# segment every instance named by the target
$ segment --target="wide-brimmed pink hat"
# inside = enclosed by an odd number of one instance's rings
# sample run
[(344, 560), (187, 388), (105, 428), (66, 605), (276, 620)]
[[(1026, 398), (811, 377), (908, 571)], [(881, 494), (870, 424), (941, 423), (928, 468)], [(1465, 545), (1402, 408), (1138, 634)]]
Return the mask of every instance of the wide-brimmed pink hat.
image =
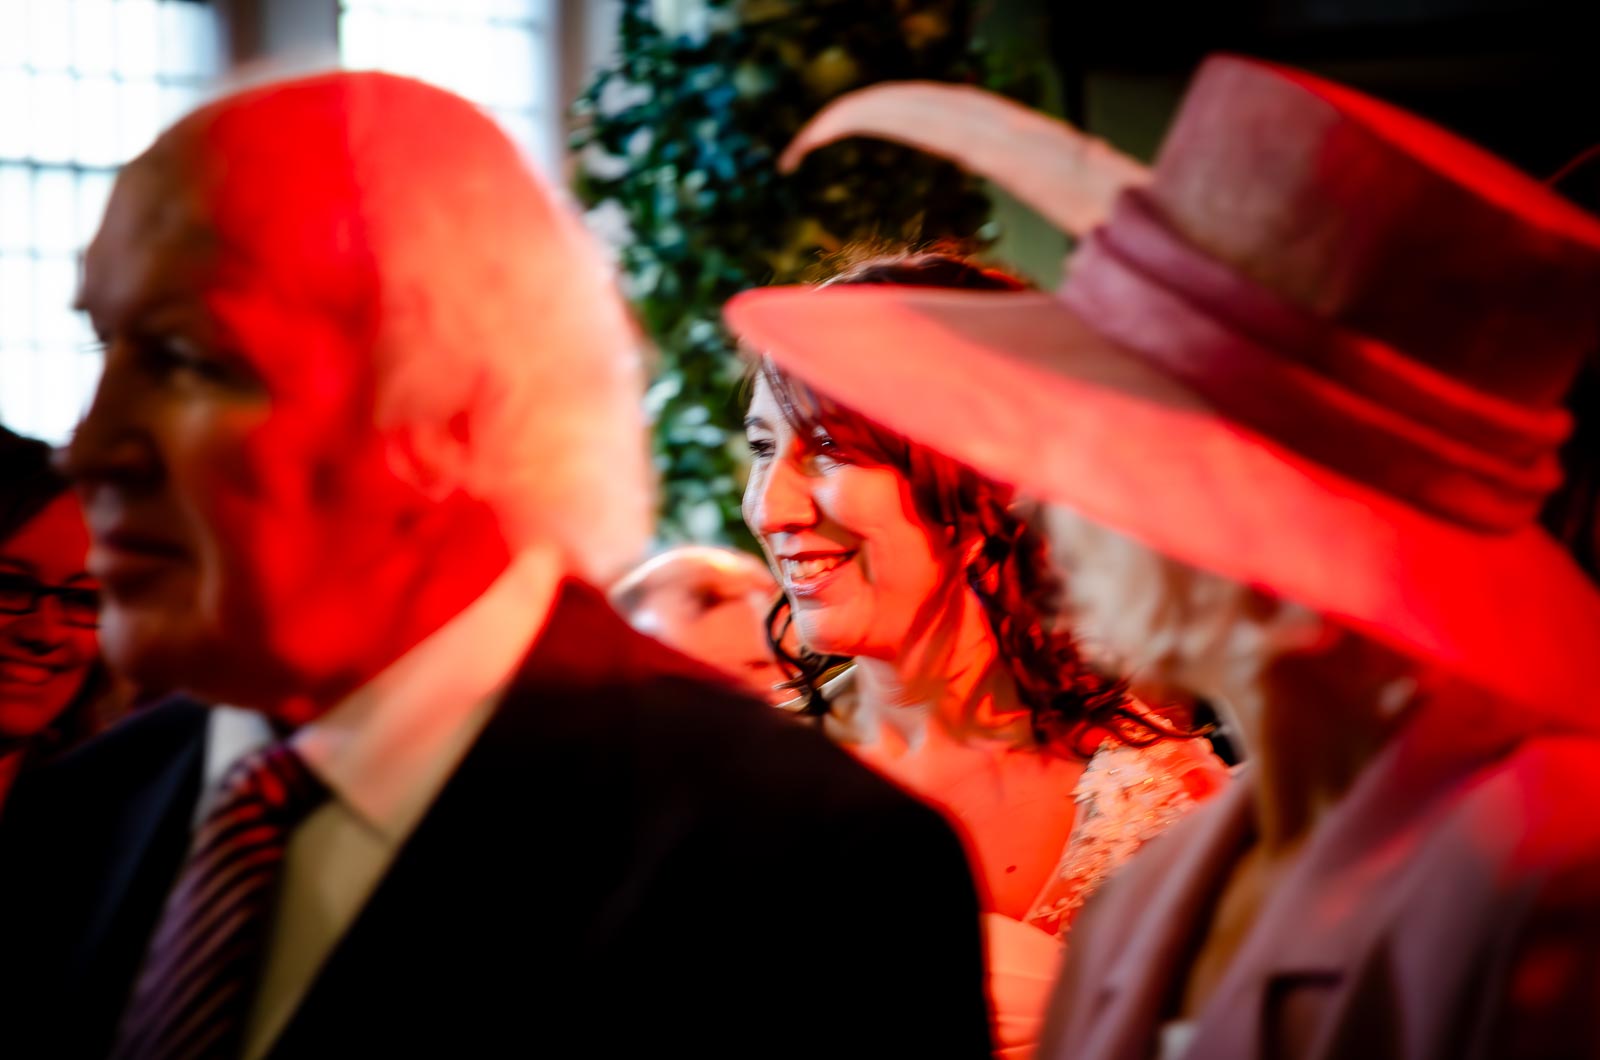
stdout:
[(797, 151), (850, 134), (886, 136), (942, 153), (1007, 186), (1082, 240), (1059, 293), (960, 292), (898, 287), (771, 288), (738, 295), (725, 314), (740, 339), (842, 403), (1032, 493), (1070, 506), (1173, 557), (1298, 601), (1509, 696), (1578, 718), (1599, 702), (1591, 657), (1600, 652), (1600, 594), (1534, 522), (1542, 500), (1561, 480), (1557, 451), (1571, 424), (1560, 403), (1582, 357), (1600, 338), (1600, 223), (1494, 157), (1399, 109), (1300, 72), (1235, 57), (1213, 57), (1201, 67), (1151, 172), (1069, 128), (977, 90), (923, 85), (879, 87), (842, 99), (802, 135)]

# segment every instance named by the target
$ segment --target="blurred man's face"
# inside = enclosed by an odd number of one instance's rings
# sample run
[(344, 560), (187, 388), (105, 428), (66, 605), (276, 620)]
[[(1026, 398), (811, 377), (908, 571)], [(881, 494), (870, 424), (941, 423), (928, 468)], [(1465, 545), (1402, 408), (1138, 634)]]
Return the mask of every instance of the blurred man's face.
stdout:
[(207, 148), (202, 134), (165, 143), (124, 170), (86, 259), (80, 303), (105, 347), (104, 368), (94, 403), (68, 453), (68, 469), (78, 482), (93, 540), (88, 567), (105, 585), (102, 643), (109, 660), (147, 688), (178, 687), (246, 704), (362, 677), (386, 610), (400, 597), (409, 572), (392, 547), (417, 499), (388, 468), (383, 441), (372, 426), (370, 343), (360, 316), (333, 310), (330, 295), (308, 279), (332, 252), (318, 243), (318, 221), (329, 212), (314, 202), (290, 199), (308, 223), (298, 228), (249, 211), (271, 195), (232, 183), (225, 202), (197, 174)]
[(634, 626), (678, 651), (722, 672), (762, 699), (776, 704), (793, 697), (793, 693), (774, 689), (784, 678), (765, 639), (766, 618), (776, 600), (778, 588), (769, 573), (754, 564), (722, 567), (685, 564), (685, 569), (667, 572), (630, 618)]

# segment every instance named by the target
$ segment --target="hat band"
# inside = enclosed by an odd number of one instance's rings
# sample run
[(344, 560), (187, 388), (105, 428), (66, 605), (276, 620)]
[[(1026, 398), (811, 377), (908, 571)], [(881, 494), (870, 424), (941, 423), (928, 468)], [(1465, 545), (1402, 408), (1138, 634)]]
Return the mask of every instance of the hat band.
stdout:
[(1570, 417), (1563, 409), (1532, 409), (1477, 390), (1386, 345), (1310, 315), (1195, 248), (1175, 233), (1142, 191), (1123, 193), (1108, 224), (1092, 233), (1075, 255), (1059, 297), (1101, 334), (1136, 353), (1200, 394), (1223, 415), (1313, 461), (1442, 518), (1476, 529), (1504, 533), (1532, 523), (1547, 495), (1562, 481), (1557, 451), (1570, 429)]

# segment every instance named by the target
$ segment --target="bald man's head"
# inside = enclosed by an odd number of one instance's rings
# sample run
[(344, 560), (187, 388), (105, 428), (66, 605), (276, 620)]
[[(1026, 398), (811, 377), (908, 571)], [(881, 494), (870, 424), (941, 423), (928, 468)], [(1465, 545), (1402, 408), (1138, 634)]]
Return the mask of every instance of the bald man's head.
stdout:
[[(170, 249), (166, 280), (179, 287), (251, 285), (316, 311), (343, 340), (337, 352), (369, 374), (364, 411), (373, 427), (395, 434), (400, 465), (434, 494), (458, 488), (493, 505), (513, 540), (557, 539), (584, 573), (608, 579), (637, 556), (648, 534), (653, 492), (641, 407), (641, 342), (601, 257), (559, 191), (535, 172), (494, 122), (469, 101), (419, 81), (376, 72), (339, 72), (268, 84), (208, 104), (175, 124), (119, 177), (106, 223), (141, 228), (135, 252)], [(104, 286), (121, 283), (126, 256), (107, 262), (103, 231), (89, 250), (83, 302), (93, 311)]]
[(764, 563), (747, 553), (706, 546), (684, 546), (659, 554), (624, 576), (611, 588), (611, 601), (635, 628), (733, 678), (737, 683), (770, 702), (781, 702), (792, 694), (773, 687), (784, 679), (766, 640), (766, 618), (779, 594), (774, 579)]
[(639, 341), (598, 254), (558, 196), (487, 116), (463, 99), (417, 81), (376, 73), (336, 73), (267, 85), (214, 102), (182, 119), (118, 176), (102, 225), (86, 253), (79, 301), (107, 349), (100, 389), (68, 456), (98, 538), (132, 543), (107, 569), (107, 651), (154, 686), (183, 686), (221, 699), (272, 684), (287, 696), (314, 682), (331, 687), (362, 679), (472, 599), (516, 551), (539, 549), (582, 575), (605, 579), (638, 554), (648, 536), (652, 496), (642, 415)]

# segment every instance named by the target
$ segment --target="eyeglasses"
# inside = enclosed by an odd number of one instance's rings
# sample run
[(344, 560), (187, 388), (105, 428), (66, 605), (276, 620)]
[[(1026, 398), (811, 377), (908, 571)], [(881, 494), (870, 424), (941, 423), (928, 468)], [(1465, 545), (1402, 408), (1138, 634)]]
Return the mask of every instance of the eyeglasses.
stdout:
[(100, 595), (96, 589), (79, 586), (47, 586), (26, 574), (0, 570), (0, 614), (19, 615), (35, 613), (41, 608), (44, 598), (54, 596), (60, 602), (63, 620), (67, 625), (80, 628), (98, 628)]

